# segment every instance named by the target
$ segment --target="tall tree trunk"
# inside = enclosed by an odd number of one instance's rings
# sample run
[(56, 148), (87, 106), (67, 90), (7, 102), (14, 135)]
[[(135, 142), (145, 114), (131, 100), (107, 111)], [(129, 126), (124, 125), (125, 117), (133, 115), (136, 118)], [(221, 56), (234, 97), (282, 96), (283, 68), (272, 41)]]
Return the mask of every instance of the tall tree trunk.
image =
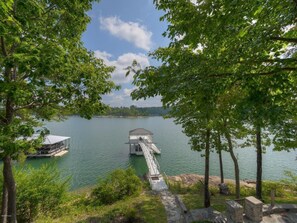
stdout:
[(260, 200), (262, 200), (262, 150), (261, 133), (261, 128), (259, 127), (257, 127), (256, 135), (256, 139), (257, 157), (257, 171), (256, 188), (256, 197)]
[(228, 144), (228, 148), (232, 159), (234, 164), (235, 175), (236, 191), (236, 197), (237, 199), (240, 198), (240, 185), (239, 168), (238, 161), (235, 155), (233, 150), (233, 146), (232, 142), (231, 137), (228, 131), (225, 131), (225, 136), (227, 140)]
[(210, 131), (211, 130), (207, 129), (206, 136), (206, 140), (205, 157), (205, 168), (204, 185), (204, 207), (206, 208), (210, 206), (210, 201), (209, 184), (209, 165), (210, 147)]
[(15, 181), (13, 176), (12, 167), (12, 161), (11, 157), (7, 156), (5, 156), (4, 159), (4, 169), (3, 167), (4, 182), (6, 186), (8, 193), (8, 203), (7, 218), (7, 222), (10, 223), (15, 223), (17, 222), (16, 215), (16, 188)]
[(7, 219), (8, 205), (8, 193), (7, 188), (5, 182), (3, 182), (2, 198), (1, 215), (1, 223), (7, 223)]
[[(5, 155), (3, 159), (3, 184), (6, 184), (3, 188), (3, 194), (8, 196), (2, 196), (2, 211), (7, 213), (6, 215), (8, 223), (17, 223), (16, 214), (16, 187), (13, 175), (12, 168), (12, 161), (10, 155)], [(4, 124), (8, 126), (13, 122), (14, 111), (13, 107), (14, 103), (13, 98), (9, 91), (6, 96), (5, 111), (5, 115)], [(12, 73), (13, 67), (9, 66), (6, 66), (4, 72), (5, 82), (10, 83), (16, 78), (15, 74), (12, 78)], [(2, 53), (4, 57), (8, 57), (5, 41), (2, 35), (0, 38)]]
[(224, 183), (224, 175), (223, 168), (222, 153), (221, 137), (221, 136), (219, 132), (217, 136), (218, 137), (217, 141), (218, 153), (219, 157), (220, 173), (220, 178), (221, 184)]

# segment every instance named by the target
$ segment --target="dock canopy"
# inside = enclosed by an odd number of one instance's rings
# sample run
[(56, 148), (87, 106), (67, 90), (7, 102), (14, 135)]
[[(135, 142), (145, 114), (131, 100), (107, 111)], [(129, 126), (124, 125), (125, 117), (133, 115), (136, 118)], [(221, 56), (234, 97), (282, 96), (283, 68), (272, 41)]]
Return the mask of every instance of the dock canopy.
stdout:
[[(63, 136), (51, 135), (46, 135), (44, 138), (44, 140), (42, 144), (45, 145), (51, 145), (57, 143), (62, 142), (66, 140), (70, 139), (70, 137)], [(37, 139), (39, 136), (39, 134), (35, 134), (31, 137), (28, 137), (27, 139), (28, 141)]]
[(52, 135), (49, 135), (45, 136), (44, 140), (43, 145), (51, 145), (57, 143), (62, 142), (68, 139), (70, 139), (70, 137), (62, 136)]
[[(68, 152), (70, 141), (70, 137), (64, 136), (50, 135), (46, 135), (44, 138), (43, 142), (41, 147), (37, 148), (36, 147), (36, 152), (33, 154), (27, 153), (27, 158), (37, 158), (46, 157), (61, 156)], [(31, 137), (31, 138), (26, 140), (33, 140), (35, 139), (40, 135), (36, 134)]]
[(129, 135), (131, 136), (132, 135), (143, 135), (141, 136), (146, 135), (153, 135), (153, 133), (148, 130), (147, 130), (143, 128), (139, 128), (129, 131)]

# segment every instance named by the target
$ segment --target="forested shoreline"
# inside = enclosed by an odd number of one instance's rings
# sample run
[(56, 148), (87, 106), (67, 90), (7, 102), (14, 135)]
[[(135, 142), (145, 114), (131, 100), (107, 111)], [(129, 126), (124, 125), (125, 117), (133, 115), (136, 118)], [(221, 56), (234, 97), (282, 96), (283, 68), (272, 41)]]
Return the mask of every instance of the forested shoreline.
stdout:
[(167, 115), (170, 109), (165, 109), (162, 107), (141, 107), (132, 106), (128, 107), (110, 107), (106, 112), (104, 115), (109, 116), (113, 116), (117, 117), (120, 116), (129, 117), (148, 116), (162, 116)]

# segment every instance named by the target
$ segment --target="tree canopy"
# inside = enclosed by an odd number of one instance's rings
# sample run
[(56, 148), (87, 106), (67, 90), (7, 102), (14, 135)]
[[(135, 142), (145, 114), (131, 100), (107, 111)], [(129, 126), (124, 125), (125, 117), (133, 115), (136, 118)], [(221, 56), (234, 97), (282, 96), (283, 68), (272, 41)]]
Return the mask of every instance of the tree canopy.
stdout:
[[(103, 60), (95, 58), (93, 52), (87, 50), (83, 45), (80, 37), (85, 30), (90, 19), (86, 12), (91, 9), (93, 0), (74, 1), (66, 0), (51, 1), (45, 0), (5, 0), (0, 3), (0, 94), (0, 142), (1, 156), (4, 161), (4, 183), (8, 193), (8, 212), (2, 204), (2, 215), (12, 215), (11, 222), (15, 222), (15, 189), (13, 177), (11, 170), (11, 159), (15, 159), (32, 147), (32, 142), (21, 140), (33, 134), (39, 120), (49, 120), (56, 116), (62, 116), (67, 112), (74, 112), (86, 118), (91, 118), (95, 114), (102, 112), (106, 107), (101, 101), (101, 95), (109, 92), (116, 87), (110, 80), (110, 75), (114, 68), (105, 65)], [(4, 189), (3, 194), (3, 204), (7, 203)]]
[[(228, 125), (228, 134), (238, 132), (247, 124), (251, 127), (255, 135), (256, 141), (258, 170), (257, 171), (257, 195), (261, 199), (261, 175), (263, 130), (269, 128), (272, 132), (281, 129), (283, 134), (276, 134), (279, 143), (286, 141), (286, 145), (295, 148), (294, 139), (292, 142), (292, 132), (295, 127), (288, 130), (289, 125), (294, 126), (296, 106), (296, 39), (296, 20), (297, 6), (296, 1), (289, 0), (281, 1), (258, 1), (254, 0), (242, 2), (225, 0), (206, 1), (194, 0), (160, 0), (155, 2), (156, 8), (164, 11), (164, 16), (160, 19), (168, 21), (168, 28), (163, 34), (171, 40), (168, 47), (160, 48), (151, 53), (151, 57), (160, 61), (162, 65), (155, 67), (151, 66), (143, 70), (135, 70), (134, 83), (138, 88), (131, 94), (137, 99), (158, 95), (162, 96), (163, 105), (172, 107), (172, 114), (178, 122), (182, 123), (185, 131), (190, 136), (193, 147), (197, 146), (206, 149), (205, 134), (200, 136), (200, 128), (204, 130), (204, 134), (208, 130), (217, 130), (224, 119)], [(221, 111), (222, 109), (231, 110), (228, 112)], [(279, 136), (285, 137), (280, 141)]]

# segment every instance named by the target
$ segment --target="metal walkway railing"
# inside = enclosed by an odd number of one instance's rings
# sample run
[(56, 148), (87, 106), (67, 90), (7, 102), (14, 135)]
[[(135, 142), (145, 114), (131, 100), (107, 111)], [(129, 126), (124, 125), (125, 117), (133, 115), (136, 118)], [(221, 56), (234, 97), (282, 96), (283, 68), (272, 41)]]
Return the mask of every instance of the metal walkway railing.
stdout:
[(153, 151), (151, 150), (149, 145), (144, 142), (139, 142), (139, 144), (142, 150), (148, 167), (150, 176), (159, 175), (160, 175), (160, 169), (159, 164), (153, 153)]

